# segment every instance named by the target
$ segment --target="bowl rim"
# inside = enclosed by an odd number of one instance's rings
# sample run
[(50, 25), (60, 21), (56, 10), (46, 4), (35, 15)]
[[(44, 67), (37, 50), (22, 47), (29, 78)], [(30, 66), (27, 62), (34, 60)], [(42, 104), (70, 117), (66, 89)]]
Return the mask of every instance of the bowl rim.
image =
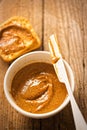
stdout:
[[(40, 114), (32, 113), (26, 111), (19, 107), (11, 97), (10, 95), (12, 94), (9, 92), (7, 84), (6, 84), (8, 77), (9, 74), (11, 69), (13, 68), (11, 67), (15, 67), (14, 66), (17, 62), (21, 62), (19, 61), (29, 55), (38, 54), (36, 53), (49, 55), (51, 54), (47, 51), (32, 51), (34, 52), (30, 52), (26, 54), (25, 54), (18, 58), (11, 64), (6, 72), (4, 79), (4, 92), (7, 99), (11, 106), (17, 111), (23, 115), (33, 118), (39, 119), (46, 118), (47, 118), (54, 115), (58, 113), (66, 107), (69, 102), (69, 98), (68, 94), (67, 96), (61, 105), (57, 108), (56, 109), (49, 112)], [(70, 66), (67, 62), (67, 61), (64, 60), (64, 63), (67, 68), (69, 71), (71, 76), (72, 82), (72, 91), (74, 91), (74, 77), (73, 72)]]

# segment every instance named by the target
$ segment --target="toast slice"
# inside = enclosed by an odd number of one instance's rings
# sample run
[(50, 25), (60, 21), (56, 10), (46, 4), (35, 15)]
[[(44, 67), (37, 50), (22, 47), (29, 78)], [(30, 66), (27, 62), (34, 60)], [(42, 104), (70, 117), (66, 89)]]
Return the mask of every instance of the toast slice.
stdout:
[(21, 55), (23, 55), (25, 53), (35, 49), (39, 47), (40, 47), (41, 43), (39, 38), (32, 27), (29, 21), (26, 19), (22, 17), (15, 17), (17, 16), (13, 17), (8, 20), (2, 24), (0, 26), (0, 55), (3, 60), (7, 62), (9, 62), (13, 60)]

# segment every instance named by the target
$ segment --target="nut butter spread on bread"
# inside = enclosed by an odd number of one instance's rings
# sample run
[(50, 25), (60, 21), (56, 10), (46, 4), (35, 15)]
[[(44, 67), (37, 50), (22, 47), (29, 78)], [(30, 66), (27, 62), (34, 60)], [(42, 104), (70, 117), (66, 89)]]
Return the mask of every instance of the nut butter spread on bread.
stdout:
[(0, 55), (4, 61), (9, 62), (23, 54), (27, 52), (35, 49), (39, 47), (40, 47), (41, 43), (37, 35), (31, 25), (29, 21), (26, 19), (22, 17), (13, 17), (11, 18), (7, 21), (1, 25), (0, 26)]

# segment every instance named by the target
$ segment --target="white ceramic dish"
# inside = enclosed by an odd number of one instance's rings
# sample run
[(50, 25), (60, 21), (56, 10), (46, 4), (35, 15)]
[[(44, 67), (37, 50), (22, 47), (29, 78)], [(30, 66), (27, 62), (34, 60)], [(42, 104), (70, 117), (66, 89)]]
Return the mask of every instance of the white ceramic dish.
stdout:
[[(24, 55), (15, 60), (10, 66), (7, 71), (5, 75), (4, 82), (4, 92), (6, 96), (7, 100), (8, 100), (12, 107), (22, 114), (29, 117), (34, 118), (40, 119), (42, 118), (46, 118), (51, 116), (54, 115), (62, 110), (69, 102), (69, 98), (67, 95), (67, 97), (61, 105), (56, 109), (50, 112), (41, 114), (35, 114), (28, 112), (27, 112), (22, 109), (16, 104), (14, 99), (11, 94), (11, 84), (13, 79), (15, 75), (20, 69), (29, 64), (36, 62), (42, 62), (51, 63), (51, 60), (50, 53), (46, 51), (33, 51), (35, 52), (31, 52)], [(68, 63), (65, 60), (64, 62), (65, 66), (68, 73), (70, 83), (72, 91), (74, 90), (74, 78), (72, 70)]]

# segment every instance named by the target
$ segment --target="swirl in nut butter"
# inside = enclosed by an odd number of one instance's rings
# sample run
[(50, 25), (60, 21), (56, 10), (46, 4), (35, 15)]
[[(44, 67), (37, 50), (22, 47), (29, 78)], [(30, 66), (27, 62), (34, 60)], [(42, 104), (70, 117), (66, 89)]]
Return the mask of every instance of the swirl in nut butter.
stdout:
[(45, 113), (53, 110), (60, 106), (66, 97), (67, 95), (67, 93), (65, 85), (59, 82), (57, 78), (53, 67), (52, 64), (45, 63), (41, 63), (37, 62), (39, 63), (33, 63), (23, 68), (18, 72), (17, 73), (14, 78), (12, 82), (11, 92), (16, 102), (20, 107), (26, 111), (33, 113)]

